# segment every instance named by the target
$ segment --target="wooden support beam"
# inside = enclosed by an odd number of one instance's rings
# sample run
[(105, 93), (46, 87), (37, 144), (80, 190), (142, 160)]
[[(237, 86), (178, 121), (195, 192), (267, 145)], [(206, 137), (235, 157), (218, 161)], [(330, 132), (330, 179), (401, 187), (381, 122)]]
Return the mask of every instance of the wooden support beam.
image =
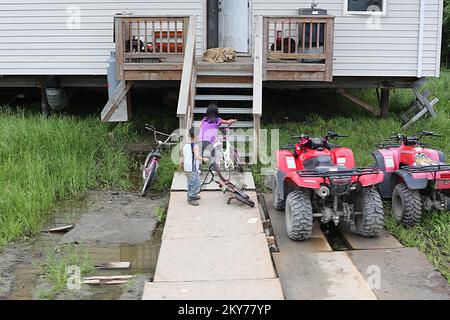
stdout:
[[(425, 106), (423, 109), (407, 122), (402, 128), (402, 130), (405, 130), (417, 121), (429, 111)], [(429, 102), (432, 108), (438, 103), (439, 99), (435, 98), (430, 102)]]
[(131, 263), (129, 262), (110, 262), (108, 263), (103, 263), (95, 265), (95, 268), (98, 269), (129, 269), (131, 265)]
[(380, 111), (372, 106), (370, 105), (366, 102), (350, 94), (350, 93), (343, 89), (338, 89), (337, 92), (338, 93), (342, 96), (353, 102), (359, 106), (367, 110), (373, 114), (377, 116), (380, 115)]
[(128, 90), (125, 97), (126, 101), (127, 115), (128, 120), (130, 120), (132, 117), (132, 103), (131, 90)]
[(253, 133), (254, 138), (253, 141), (253, 153), (252, 151), (250, 162), (251, 160), (251, 164), (257, 164), (258, 160), (258, 157), (260, 149), (260, 141), (261, 121), (261, 116), (257, 115), (254, 115), (253, 118), (254, 118)]
[(381, 118), (386, 118), (388, 117), (390, 101), (390, 89), (386, 88), (382, 88), (381, 90), (380, 107), (380, 114)]
[(414, 88), (412, 88), (412, 90), (417, 99), (419, 100), (421, 104), (425, 106), (432, 116), (432, 117), (436, 117), (437, 115), (437, 114), (430, 102), (427, 98), (423, 96), (419, 90), (420, 89)]
[(48, 104), (47, 97), (45, 89), (45, 86), (41, 86), (41, 110), (43, 115), (45, 116), (49, 116), (50, 114), (50, 109)]
[(184, 22), (186, 26), (189, 21), (188, 29), (183, 31), (186, 36), (185, 41), (186, 45), (181, 78), (180, 90), (177, 108), (177, 115), (180, 119), (184, 119), (187, 123), (183, 127), (190, 127), (193, 116), (193, 109), (195, 106), (195, 83), (196, 79), (195, 66), (195, 56), (197, 16), (192, 16)]
[[(299, 72), (325, 72), (326, 70), (326, 65), (324, 64), (301, 63), (300, 63), (268, 63), (267, 68), (268, 71)], [(289, 80), (289, 77), (287, 76), (286, 80)]]
[(111, 118), (111, 117), (120, 105), (126, 96), (128, 92), (133, 84), (133, 81), (126, 82), (122, 79), (117, 87), (112, 98), (109, 100), (102, 111), (102, 122), (108, 122)]
[(262, 36), (263, 30), (263, 21), (262, 16), (255, 16), (255, 27), (257, 31), (255, 35), (254, 61), (253, 72), (253, 102), (252, 106), (253, 110), (253, 115), (257, 117), (262, 117), (262, 92), (263, 70), (264, 66), (263, 65), (263, 40)]
[(47, 231), (50, 233), (65, 233), (69, 231), (75, 227), (74, 223), (69, 225), (67, 225), (59, 227), (52, 228)]

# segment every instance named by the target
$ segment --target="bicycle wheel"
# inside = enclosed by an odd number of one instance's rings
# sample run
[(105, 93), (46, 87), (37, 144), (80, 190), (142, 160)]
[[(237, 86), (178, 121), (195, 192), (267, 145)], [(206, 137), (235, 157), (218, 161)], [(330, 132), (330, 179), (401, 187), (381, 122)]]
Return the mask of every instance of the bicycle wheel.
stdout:
[(152, 185), (155, 179), (157, 168), (158, 163), (154, 157), (152, 157), (148, 159), (150, 161), (146, 161), (147, 163), (143, 170), (144, 184), (141, 192), (141, 196), (145, 196), (148, 188)]
[(242, 173), (244, 171), (243, 166), (242, 164), (238, 153), (237, 150), (234, 149), (232, 152), (232, 157), (234, 164), (234, 168), (238, 170), (238, 171)]
[(250, 198), (244, 197), (240, 194), (238, 193), (234, 193), (234, 197), (239, 201), (251, 207), (254, 207), (255, 205), (255, 204)]

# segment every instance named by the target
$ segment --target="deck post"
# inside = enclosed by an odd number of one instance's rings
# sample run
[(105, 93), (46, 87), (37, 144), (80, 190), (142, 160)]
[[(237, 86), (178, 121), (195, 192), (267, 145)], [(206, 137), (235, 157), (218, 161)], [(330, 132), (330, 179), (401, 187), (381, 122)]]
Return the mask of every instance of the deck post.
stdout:
[[(116, 110), (130, 99), (129, 91), (133, 85), (133, 81), (126, 81), (122, 80), (116, 88), (112, 97), (108, 101), (101, 113), (101, 118), (102, 122), (109, 122), (112, 116), (116, 111)], [(120, 121), (128, 121), (129, 117), (128, 111), (128, 105), (126, 110), (127, 114), (126, 115), (122, 114), (119, 117)]]
[(132, 104), (131, 87), (130, 90), (127, 91), (126, 96), (127, 113), (128, 119), (129, 121), (132, 117)]
[(46, 89), (44, 85), (42, 85), (41, 88), (41, 110), (43, 115), (45, 116), (49, 116), (50, 112), (49, 106), (48, 103), (45, 89)]
[(254, 137), (253, 144), (253, 151), (251, 157), (251, 163), (255, 165), (258, 163), (258, 159), (260, 151), (260, 142), (261, 122), (261, 116), (257, 115), (254, 115), (254, 129), (253, 127), (254, 132), (253, 137)]
[(390, 89), (386, 88), (382, 88), (381, 90), (380, 109), (380, 117), (382, 118), (386, 118), (388, 117), (390, 101)]
[(265, 35), (267, 31), (265, 29), (264, 18), (261, 16), (256, 16), (255, 21), (254, 53), (253, 57), (254, 61), (253, 80), (253, 99), (252, 110), (254, 122), (254, 131), (253, 136), (254, 140), (253, 145), (253, 151), (251, 161), (253, 164), (257, 164), (259, 152), (260, 152), (260, 124), (262, 113), (262, 83), (264, 76), (265, 65), (266, 61), (265, 50), (267, 44), (263, 43), (266, 39)]
[(185, 21), (185, 25), (188, 23), (187, 33), (184, 41), (185, 45), (182, 74), (177, 109), (177, 115), (179, 119), (185, 121), (185, 125), (180, 124), (180, 128), (186, 128), (192, 125), (193, 109), (195, 106), (195, 83), (196, 79), (195, 68), (195, 49), (197, 18), (196, 16), (192, 16)]

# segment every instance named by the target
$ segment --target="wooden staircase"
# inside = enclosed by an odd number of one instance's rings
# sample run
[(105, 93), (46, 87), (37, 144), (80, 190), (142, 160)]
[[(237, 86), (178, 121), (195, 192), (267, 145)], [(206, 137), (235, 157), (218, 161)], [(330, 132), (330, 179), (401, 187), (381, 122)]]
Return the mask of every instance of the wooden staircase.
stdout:
[(215, 64), (205, 63), (199, 59), (196, 63), (196, 67), (195, 104), (193, 110), (193, 125), (198, 127), (209, 103), (214, 103), (219, 107), (219, 111), (222, 117), (226, 119), (238, 119), (237, 123), (233, 124), (232, 129), (228, 138), (240, 150), (245, 150), (245, 152), (240, 152), (245, 162), (252, 162), (256, 160), (252, 156), (256, 147), (255, 130), (255, 121), (253, 113), (254, 80), (253, 63), (252, 58), (240, 57), (232, 63)]

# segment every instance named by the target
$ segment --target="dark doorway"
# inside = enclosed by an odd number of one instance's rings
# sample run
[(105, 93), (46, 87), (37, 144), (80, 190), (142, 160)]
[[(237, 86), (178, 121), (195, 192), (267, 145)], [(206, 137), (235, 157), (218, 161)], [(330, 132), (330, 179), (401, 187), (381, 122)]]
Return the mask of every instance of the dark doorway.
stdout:
[(218, 0), (207, 0), (207, 48), (214, 48), (218, 47), (218, 17), (219, 9)]

